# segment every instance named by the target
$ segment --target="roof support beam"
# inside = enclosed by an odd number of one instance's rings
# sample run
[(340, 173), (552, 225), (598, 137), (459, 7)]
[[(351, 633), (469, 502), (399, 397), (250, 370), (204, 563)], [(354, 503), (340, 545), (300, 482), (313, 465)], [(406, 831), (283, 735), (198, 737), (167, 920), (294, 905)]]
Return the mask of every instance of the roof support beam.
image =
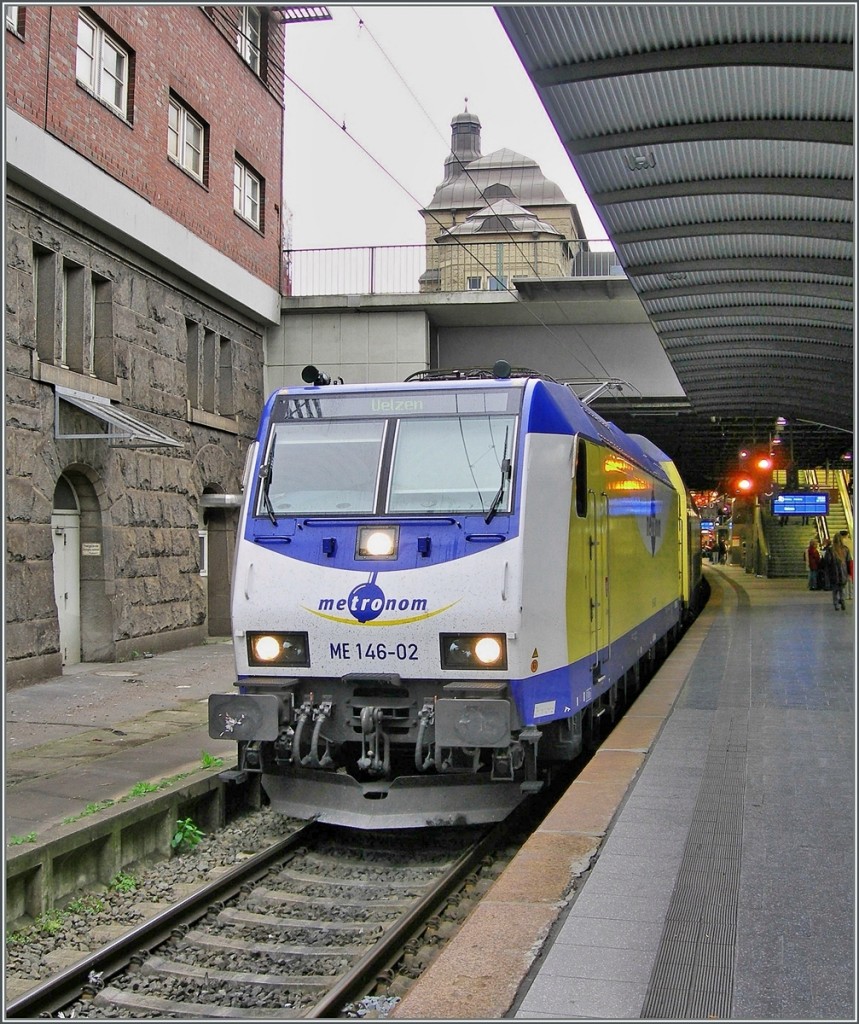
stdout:
[(765, 317), (769, 322), (773, 318), (786, 318), (808, 320), (815, 320), (825, 323), (852, 325), (854, 319), (852, 310), (814, 307), (795, 305), (775, 305), (760, 303), (755, 305), (737, 306), (711, 306), (699, 308), (650, 313), (649, 318), (652, 322), (661, 323), (666, 321), (704, 319), (715, 317)]
[(829, 344), (787, 337), (767, 336), (716, 339), (710, 344), (700, 341), (687, 340), (685, 344), (668, 341), (664, 346), (672, 366), (683, 364), (683, 371), (689, 362), (718, 359), (736, 360), (752, 356), (771, 359), (774, 352), (782, 359), (823, 358), (843, 365), (843, 347)]
[(733, 281), (703, 284), (680, 284), (665, 288), (651, 289), (638, 292), (639, 299), (643, 302), (686, 296), (723, 295), (730, 296), (745, 292), (817, 297), (841, 301), (852, 304), (853, 298), (853, 285), (823, 284), (795, 281), (758, 280), (760, 281)]
[[(690, 388), (690, 397), (696, 410), (710, 408), (723, 413), (740, 408), (746, 413), (755, 407), (760, 415), (766, 409), (772, 410), (772, 416), (785, 415), (790, 418), (790, 399), (775, 393), (763, 395), (760, 389), (752, 383), (746, 384), (740, 383), (735, 387), (732, 381), (730, 392), (730, 396), (726, 396), (725, 380), (715, 381), (710, 387)], [(833, 394), (822, 399), (809, 399), (803, 406), (803, 414), (807, 414), (810, 409), (829, 419), (830, 423), (833, 418), (832, 400), (837, 396)], [(848, 400), (850, 389), (845, 389), (843, 395), (839, 393), (838, 398)]]
[(830, 342), (836, 346), (844, 346), (852, 349), (853, 341), (853, 333), (851, 329), (842, 329), (838, 327), (817, 327), (787, 324), (762, 324), (760, 325), (693, 328), (673, 331), (658, 331), (658, 336), (663, 343), (685, 338), (707, 338), (758, 337), (795, 339)]
[(822, 257), (799, 257), (759, 256), (667, 261), (656, 263), (623, 266), (628, 278), (715, 270), (768, 271), (793, 272), (803, 274), (820, 274), (853, 279), (853, 260)]
[(853, 197), (853, 182), (849, 179), (787, 177), (749, 177), (745, 178), (722, 178), (669, 182), (591, 193), (591, 201), (598, 206), (662, 199), (685, 198), (691, 195), (711, 195), (746, 194), (807, 196), (851, 202)]
[(736, 221), (707, 222), (694, 224), (671, 225), (634, 231), (615, 232), (612, 237), (615, 244), (629, 244), (686, 237), (730, 236), (749, 235), (781, 236), (830, 239), (849, 242), (853, 241), (854, 225), (847, 222), (828, 222), (794, 219), (751, 219)]
[(655, 126), (581, 139), (571, 138), (563, 142), (569, 155), (584, 155), (612, 150), (703, 141), (754, 140), (790, 141), (848, 146), (853, 144), (853, 123), (848, 121), (752, 119), (748, 120), (728, 120)]
[(711, 67), (716, 68), (736, 66), (802, 67), (853, 71), (853, 50), (851, 44), (831, 43), (801, 43), (793, 41), (787, 43), (731, 43), (671, 48), (567, 64), (545, 69), (527, 69), (537, 88), (565, 85), (600, 79)]

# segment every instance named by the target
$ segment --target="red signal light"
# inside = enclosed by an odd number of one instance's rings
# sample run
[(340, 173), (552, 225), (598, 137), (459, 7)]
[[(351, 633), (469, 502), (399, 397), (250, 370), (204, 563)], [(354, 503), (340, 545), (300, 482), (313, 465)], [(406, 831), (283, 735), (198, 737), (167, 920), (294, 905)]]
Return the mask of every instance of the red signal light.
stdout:
[(755, 468), (759, 471), (764, 473), (772, 471), (774, 464), (772, 457), (765, 455), (757, 458), (755, 462)]
[(737, 493), (742, 494), (750, 494), (754, 492), (756, 487), (754, 479), (748, 475), (742, 475), (736, 478), (734, 486)]

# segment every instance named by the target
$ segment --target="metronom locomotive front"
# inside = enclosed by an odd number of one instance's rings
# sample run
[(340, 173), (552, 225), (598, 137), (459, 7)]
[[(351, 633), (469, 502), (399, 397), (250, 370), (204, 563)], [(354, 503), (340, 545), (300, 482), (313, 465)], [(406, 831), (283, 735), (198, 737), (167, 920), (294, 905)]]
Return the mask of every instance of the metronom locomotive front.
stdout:
[(696, 610), (701, 583), (695, 510), (672, 462), (646, 439), (627, 436), (596, 414), (564, 384), (499, 362), (493, 370), (429, 371), (399, 384), (334, 385), (313, 366), (304, 371), (305, 386), (281, 388), (269, 396), (247, 461), (233, 581), (232, 616), (238, 691), (209, 698), (209, 735), (237, 740), (238, 769), (259, 774), (274, 809), (292, 816), (369, 829), (481, 823), (504, 819), (527, 795), (542, 788), (553, 765), (578, 758), (599, 717), (609, 712), (667, 650)]

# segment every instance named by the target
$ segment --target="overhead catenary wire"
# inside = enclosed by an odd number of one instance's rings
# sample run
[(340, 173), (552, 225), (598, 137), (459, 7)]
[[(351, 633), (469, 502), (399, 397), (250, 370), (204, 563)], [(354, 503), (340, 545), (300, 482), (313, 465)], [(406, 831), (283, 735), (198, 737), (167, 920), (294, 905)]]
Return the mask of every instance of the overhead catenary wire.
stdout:
[[(359, 30), (366, 32), (442, 142), (447, 146), (447, 139), (426, 109), (396, 65), (373, 34), (363, 17), (352, 7), (352, 13), (357, 18)], [(523, 251), (518, 241), (502, 221), (502, 227), (525, 262), (529, 266), (537, 280), (544, 283), (539, 272), (530, 259)], [(466, 176), (487, 206), (491, 206), (491, 201), (469, 171), (468, 166), (457, 158), (457, 163), (461, 171)], [(607, 379), (611, 376), (608, 370), (575, 326), (571, 324), (582, 344), (593, 357)], [(533, 310), (528, 310), (558, 344), (562, 344), (561, 340), (551, 329)], [(500, 282), (508, 293), (525, 308), (518, 294), (504, 282)], [(446, 225), (442, 225), (428, 209), (426, 212), (440, 225), (447, 236), (453, 237)], [(495, 276), (474, 254), (470, 253), (478, 264), (491, 276)], [(564, 313), (559, 303), (554, 299), (559, 311)], [(584, 366), (582, 360), (577, 360)], [(615, 383), (612, 379), (611, 386)]]
[[(284, 72), (285, 79), (327, 119), (339, 129), (366, 157), (407, 196), (413, 201), (418, 209), (424, 209), (421, 201), (350, 131), (344, 119), (339, 120), (289, 74)], [(359, 23), (359, 29), (366, 32), (395, 73), (416, 104), (445, 144), (446, 140), (395, 65), (382, 48), (358, 13), (352, 8)], [(504, 281), (499, 281), (502, 287), (563, 350), (564, 342), (540, 316)], [(462, 239), (450, 233), (449, 228), (439, 220), (432, 211), (424, 210), (426, 214), (433, 220), (452, 242), (468, 253), (471, 259), (491, 277), (497, 276)], [(602, 372), (611, 382), (610, 386), (614, 387), (614, 379), (602, 362), (572, 323), (571, 326)], [(466, 167), (460, 163), (461, 167), (485, 202), (491, 204)], [(578, 356), (573, 353), (568, 353), (590, 373), (592, 369)], [(520, 252), (519, 243), (504, 225), (505, 232)], [(526, 255), (522, 254), (526, 262), (531, 264)], [(539, 274), (534, 270), (535, 276), (540, 280)], [(559, 310), (563, 313), (562, 307), (557, 303)]]

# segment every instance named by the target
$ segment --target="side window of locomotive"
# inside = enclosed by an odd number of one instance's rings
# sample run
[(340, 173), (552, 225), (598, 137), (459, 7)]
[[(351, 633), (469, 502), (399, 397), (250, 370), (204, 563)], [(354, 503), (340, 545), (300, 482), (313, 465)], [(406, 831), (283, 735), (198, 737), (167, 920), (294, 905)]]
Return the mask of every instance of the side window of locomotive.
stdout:
[(587, 479), (587, 447), (580, 437), (576, 439), (576, 459), (574, 479), (575, 483), (575, 504), (577, 516), (582, 518), (587, 516), (587, 496), (588, 492)]
[(437, 418), (404, 419), (399, 422), (392, 468), (388, 507), (390, 513), (418, 513), (487, 512), (501, 489), (496, 511), (509, 511), (511, 473), (503, 464), (512, 458), (515, 436), (515, 416), (456, 416)]
[[(269, 455), (271, 470), (268, 486), (268, 497), (275, 515), (324, 514), (334, 515), (369, 514), (374, 511), (384, 427), (383, 420), (282, 422), (275, 427)], [(256, 514), (266, 515), (266, 507), (262, 497)]]

